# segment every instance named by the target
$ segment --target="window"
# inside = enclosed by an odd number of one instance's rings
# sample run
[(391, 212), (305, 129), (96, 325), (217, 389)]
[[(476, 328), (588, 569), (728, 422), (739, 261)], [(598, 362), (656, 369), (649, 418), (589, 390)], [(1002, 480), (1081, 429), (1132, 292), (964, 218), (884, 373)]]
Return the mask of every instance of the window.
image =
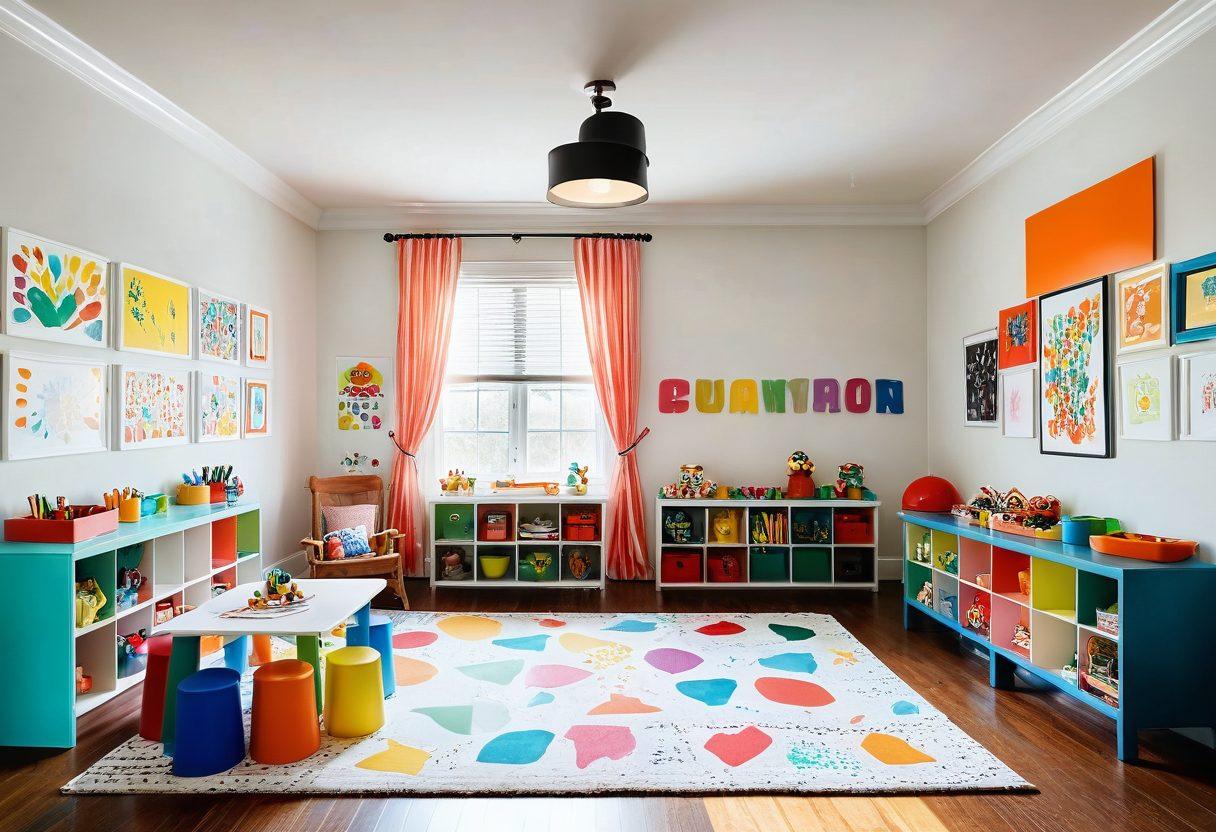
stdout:
[(434, 457), (438, 473), (459, 468), (483, 481), (512, 474), (519, 480), (565, 480), (568, 465), (575, 460), (602, 476), (605, 429), (592, 383), (578, 291), (571, 263), (465, 263), (457, 290), (445, 388), (436, 423)]

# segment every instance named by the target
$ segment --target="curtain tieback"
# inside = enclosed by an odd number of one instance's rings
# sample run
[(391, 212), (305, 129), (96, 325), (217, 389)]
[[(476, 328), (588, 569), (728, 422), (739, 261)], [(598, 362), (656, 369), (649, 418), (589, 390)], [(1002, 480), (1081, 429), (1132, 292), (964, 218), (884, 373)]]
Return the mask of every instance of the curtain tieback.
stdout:
[(641, 431), (630, 445), (623, 450), (618, 452), (618, 456), (622, 457), (632, 453), (641, 442), (650, 432), (650, 428), (646, 427)]
[(395, 431), (390, 430), (387, 435), (399, 451), (404, 455), (412, 460), (417, 471), (418, 465), (415, 453), (410, 452), (405, 449), (396, 438)]

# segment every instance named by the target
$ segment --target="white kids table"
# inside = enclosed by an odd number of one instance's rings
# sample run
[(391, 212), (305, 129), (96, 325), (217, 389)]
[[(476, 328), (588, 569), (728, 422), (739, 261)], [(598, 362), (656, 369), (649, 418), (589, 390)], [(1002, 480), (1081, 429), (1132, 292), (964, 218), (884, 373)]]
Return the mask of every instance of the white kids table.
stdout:
[[(162, 734), (165, 753), (171, 756), (175, 733), (177, 687), (182, 680), (200, 668), (200, 637), (206, 635), (223, 635), (226, 643), (251, 635), (294, 637), (298, 658), (311, 664), (313, 668), (318, 713), (322, 706), (322, 687), (319, 663), (320, 637), (342, 624), (353, 615), (356, 623), (347, 633), (348, 643), (369, 645), (370, 601), (387, 586), (384, 579), (369, 579), (302, 579), (297, 581), (300, 589), (309, 600), (306, 607), (293, 614), (269, 618), (220, 618), (221, 613), (246, 607), (255, 590), (264, 591), (264, 582), (242, 584), (191, 611), (175, 617), (155, 630), (157, 635), (168, 634), (174, 637), (166, 682)], [(232, 658), (225, 652), (229, 666), (243, 663), (243, 657)]]

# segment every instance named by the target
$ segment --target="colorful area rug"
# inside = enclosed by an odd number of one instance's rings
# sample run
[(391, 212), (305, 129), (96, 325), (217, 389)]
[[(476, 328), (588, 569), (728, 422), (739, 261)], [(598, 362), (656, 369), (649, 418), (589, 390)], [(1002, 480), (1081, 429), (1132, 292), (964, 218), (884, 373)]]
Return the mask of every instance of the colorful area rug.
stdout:
[(765, 614), (467, 615), (396, 612), (394, 640), (397, 693), (386, 701), (387, 724), (375, 734), (359, 740), (324, 739), (321, 752), (297, 764), (267, 767), (248, 760), (223, 775), (193, 779), (174, 777), (159, 745), (135, 737), (122, 745), (64, 787), (69, 793), (229, 793), (548, 794), (745, 792), (870, 793), (1025, 789), (1031, 786), (917, 695), (830, 616)]

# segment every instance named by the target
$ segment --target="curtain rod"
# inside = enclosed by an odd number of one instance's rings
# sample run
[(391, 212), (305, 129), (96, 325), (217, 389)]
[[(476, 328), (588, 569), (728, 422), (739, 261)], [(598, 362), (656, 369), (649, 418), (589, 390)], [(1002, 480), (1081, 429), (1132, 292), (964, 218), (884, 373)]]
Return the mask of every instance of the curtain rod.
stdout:
[(404, 239), (465, 238), (509, 238), (517, 243), (524, 238), (598, 238), (635, 240), (648, 243), (654, 238), (648, 233), (573, 233), (567, 232), (537, 233), (504, 232), (482, 233), (446, 233), (428, 232), (426, 233), (386, 233), (383, 237), (384, 241), (390, 243)]

